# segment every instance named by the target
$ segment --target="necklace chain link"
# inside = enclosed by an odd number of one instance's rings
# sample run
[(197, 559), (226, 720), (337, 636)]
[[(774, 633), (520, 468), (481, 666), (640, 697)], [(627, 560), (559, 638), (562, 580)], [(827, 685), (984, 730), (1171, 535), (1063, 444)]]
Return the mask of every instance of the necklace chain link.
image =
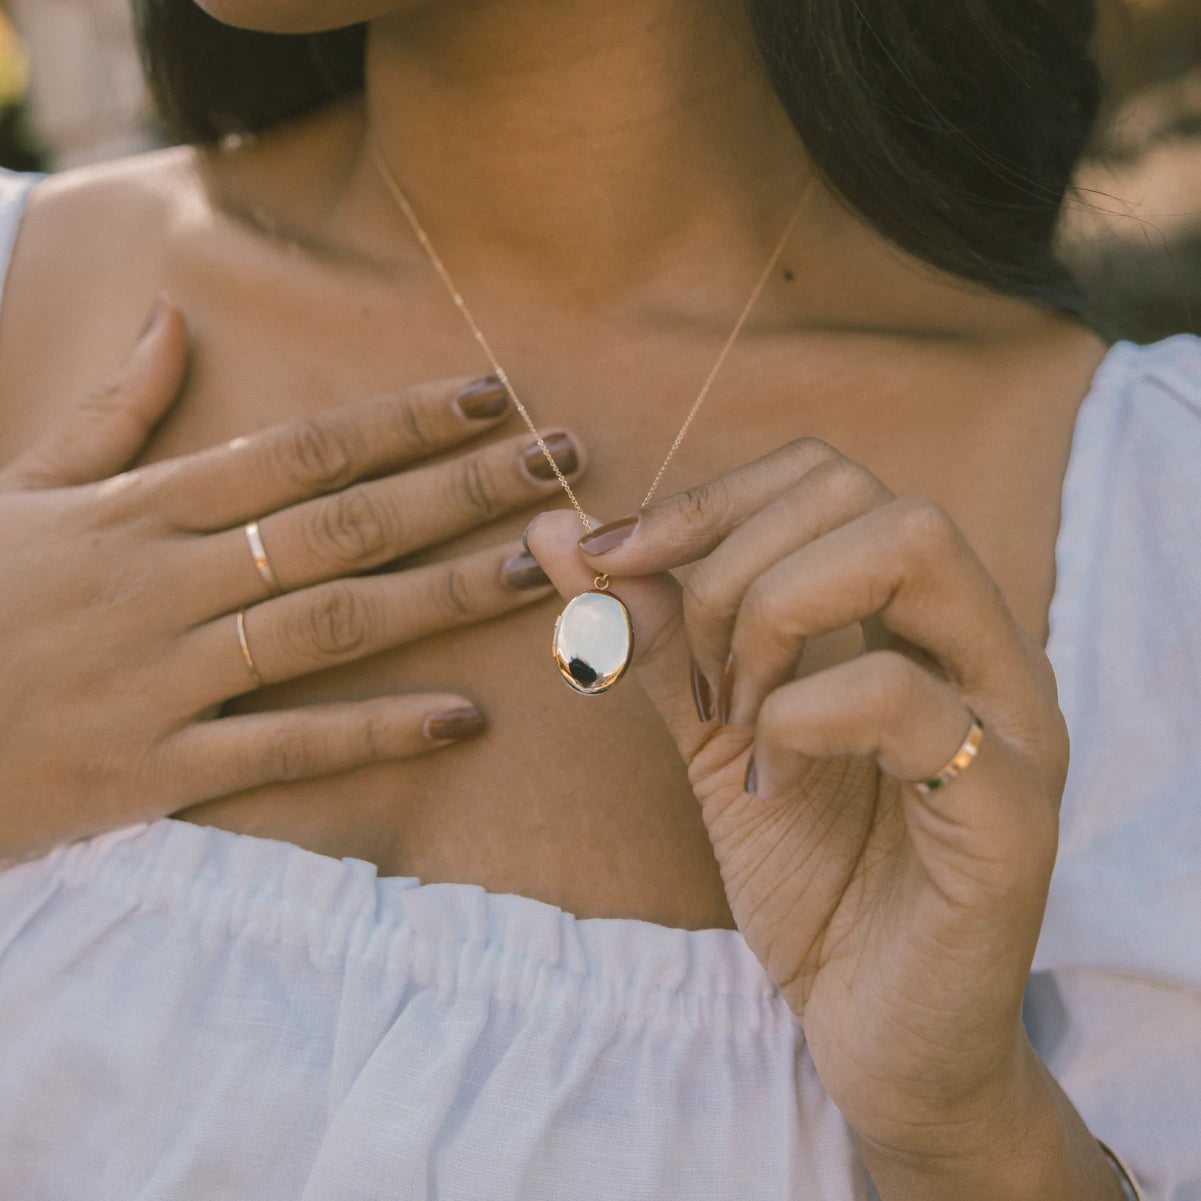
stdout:
[[(497, 358), (425, 231), (406, 195), (376, 144), (371, 142), (370, 153), (375, 166), (392, 197), (405, 216), (414, 234), (512, 402), (536, 439), (545, 457), (588, 533), (593, 528), (566, 479), (513, 386), (508, 374)], [(795, 227), (808, 196), (816, 181), (816, 176), (811, 176), (765, 267), (761, 273), (670, 448), (639, 508), (645, 508), (653, 496), (668, 466), (709, 393), (718, 373), (773, 271)], [(596, 576), (595, 585), (600, 590), (608, 589), (608, 574)]]

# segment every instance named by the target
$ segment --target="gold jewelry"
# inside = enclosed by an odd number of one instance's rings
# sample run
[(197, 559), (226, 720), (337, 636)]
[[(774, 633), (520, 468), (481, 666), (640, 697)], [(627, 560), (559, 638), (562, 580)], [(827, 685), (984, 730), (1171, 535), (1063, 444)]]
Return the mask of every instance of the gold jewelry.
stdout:
[(257, 668), (250, 650), (245, 629), (245, 608), (236, 613), (236, 630), (241, 651), (245, 662), (255, 682), (256, 687), (264, 687), (264, 682)]
[(983, 724), (980, 718), (969, 710), (972, 724), (962, 744), (945, 766), (936, 775), (923, 781), (914, 781), (914, 786), (925, 796), (960, 776), (975, 759), (983, 739)]
[[(575, 691), (588, 695), (601, 693), (616, 683), (630, 663), (633, 652), (633, 629), (628, 610), (621, 600), (609, 592), (609, 575), (603, 572), (594, 578), (594, 587), (571, 600), (557, 619), (551, 649), (560, 674)], [(369, 148), (376, 169), (397, 204), (514, 405), (526, 423), (588, 532), (593, 528), (536, 427), (438, 255), (400, 185), (373, 142)], [(664, 473), (706, 397), (718, 373), (780, 257), (817, 177), (812, 174), (790, 219), (745, 304), (639, 508), (644, 508), (650, 501)]]
[(262, 539), (258, 521), (254, 520), (246, 524), (243, 528), (255, 565), (268, 589), (269, 596), (279, 596), (283, 591), (272, 568)]

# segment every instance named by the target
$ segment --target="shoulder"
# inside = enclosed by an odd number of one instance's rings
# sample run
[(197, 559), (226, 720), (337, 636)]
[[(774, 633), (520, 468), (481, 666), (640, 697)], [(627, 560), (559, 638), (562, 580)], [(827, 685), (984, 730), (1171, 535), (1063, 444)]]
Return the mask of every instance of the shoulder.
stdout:
[(8, 190), (0, 190), (0, 206), (12, 227), (13, 241), (1, 311), (4, 327), (27, 314), (39, 323), (55, 312), (59, 325), (69, 324), (73, 309), (92, 304), (109, 294), (116, 280), (128, 278), (156, 261), (168, 232), (189, 209), (197, 210), (203, 193), (194, 149), (174, 148), (43, 177), (15, 177)]
[(1194, 419), (1201, 419), (1201, 337), (1183, 332), (1155, 343), (1142, 345), (1129, 342), (1118, 342), (1111, 350), (1111, 356), (1115, 361), (1115, 385), (1120, 388), (1124, 384), (1128, 399), (1133, 400), (1146, 396), (1149, 404), (1157, 399), (1175, 402)]
[(114, 260), (128, 261), (128, 256), (152, 246), (155, 236), (168, 228), (184, 210), (195, 206), (200, 192), (196, 152), (190, 148), (174, 148), (69, 171), (42, 179), (28, 192), (16, 255), (37, 260), (40, 272), (54, 271), (57, 266), (86, 263), (93, 271)]
[(24, 208), (29, 195), (33, 188), (45, 179), (44, 175), (34, 172), (20, 172), (0, 168), (0, 221), (6, 226), (16, 218)]
[[(1121, 341), (1110, 349), (1079, 412), (1072, 453), (1064, 482), (1062, 519), (1057, 558), (1058, 580), (1051, 625), (1058, 626), (1058, 652), (1072, 664), (1071, 677), (1080, 676), (1083, 657), (1096, 656), (1105, 646), (1111, 678), (1120, 667), (1153, 683), (1156, 645), (1169, 655), (1189, 648), (1201, 662), (1201, 629), (1192, 617), (1201, 601), (1201, 553), (1196, 536), (1196, 515), (1201, 509), (1201, 338), (1184, 333), (1147, 346)], [(1201, 730), (1198, 726), (1194, 749), (1201, 764)], [(1080, 630), (1090, 630), (1094, 641), (1078, 637)], [(1117, 701), (1112, 693), (1104, 699), (1112, 707)]]
[[(1074, 445), (1064, 489), (1064, 520), (1075, 543), (1087, 543), (1091, 532), (1106, 543), (1113, 554), (1115, 532), (1125, 551), (1133, 551), (1136, 532), (1131, 522), (1149, 522), (1158, 514), (1171, 521), (1173, 513), (1189, 511), (1190, 501), (1201, 505), (1201, 337), (1182, 333), (1148, 345), (1120, 341), (1112, 347), (1097, 372), (1089, 394), (1079, 412)], [(1193, 539), (1189, 539), (1174, 550), (1193, 553)], [(1095, 521), (1104, 511), (1106, 521)], [(1123, 507), (1132, 509), (1123, 517)]]
[(1070, 965), (1201, 983), (1201, 924), (1187, 918), (1201, 909), (1201, 726), (1195, 716), (1201, 709), (1201, 549), (1196, 532), (1201, 503), (1201, 337), (1179, 335), (1151, 345), (1117, 343), (1106, 357), (1081, 412), (1065, 489), (1048, 651), (1057, 674), (1060, 704), (1072, 735), (1072, 759), (1062, 809), (1060, 853), (1037, 963), (1041, 966)]
[(46, 177), (37, 173), (20, 173), (0, 168), (0, 288), (6, 274), (16, 236), (31, 192)]
[(162, 265), (170, 234), (204, 200), (193, 149), (175, 148), (46, 177), (9, 174), (0, 180), (0, 395), (4, 400), (0, 431), (0, 460), (8, 458), (29, 442), (82, 387), (95, 385), (118, 365), (161, 285)]

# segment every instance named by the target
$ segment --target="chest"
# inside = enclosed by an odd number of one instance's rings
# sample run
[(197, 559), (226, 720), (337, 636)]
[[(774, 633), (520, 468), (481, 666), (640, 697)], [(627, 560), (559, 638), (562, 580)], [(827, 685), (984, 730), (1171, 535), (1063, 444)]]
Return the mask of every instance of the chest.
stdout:
[[(440, 635), (245, 699), (246, 708), (452, 688), (472, 697), (490, 719), (487, 735), (451, 752), (216, 800), (183, 817), (298, 843), (327, 855), (366, 858), (386, 873), (464, 882), (545, 899), (581, 916), (634, 916), (688, 928), (731, 925), (721, 883), (681, 762), (650, 705), (631, 683), (595, 699), (569, 694), (551, 664), (548, 644), (559, 603), (552, 599), (504, 618)], [(1077, 406), (1096, 362), (1087, 345), (1056, 355), (1045, 347), (981, 352), (857, 334), (750, 336), (736, 347), (660, 485), (659, 497), (714, 477), (800, 436), (819, 436), (878, 475), (895, 492), (933, 495), (957, 520), (1030, 634), (1042, 640), (1053, 586), (1060, 490)], [(84, 393), (105, 375), (147, 295), (164, 286), (189, 317), (194, 349), (186, 392), (147, 450), (147, 459), (167, 457), (428, 378), (488, 369), (445, 297), (432, 288), (268, 268), (222, 272), (184, 255), (153, 279), (131, 278), (101, 296), (73, 298), (71, 355), (48, 354), (10, 323), (0, 385), (55, 402), (18, 413), (8, 437), (26, 442), (65, 400)], [(485, 303), (477, 314), (539, 426), (567, 425), (587, 446), (591, 470), (575, 490), (586, 512), (604, 521), (636, 508), (663, 459), (720, 345), (659, 328), (519, 303), (510, 311)], [(428, 561), (519, 536), (534, 509), (508, 516), (412, 558)], [(850, 631), (816, 640), (806, 652), (811, 668), (852, 654), (858, 640)], [(494, 437), (523, 429), (516, 415)]]

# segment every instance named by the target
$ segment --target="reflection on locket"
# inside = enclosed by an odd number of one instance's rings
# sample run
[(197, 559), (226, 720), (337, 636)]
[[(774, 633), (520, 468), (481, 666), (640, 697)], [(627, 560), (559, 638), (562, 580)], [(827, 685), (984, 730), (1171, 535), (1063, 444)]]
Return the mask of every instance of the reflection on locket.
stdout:
[(629, 612), (622, 601), (606, 591), (589, 590), (573, 598), (558, 617), (555, 625), (552, 648), (556, 664), (563, 677), (574, 690), (586, 695), (593, 695), (604, 691), (618, 681), (628, 666), (633, 655), (633, 630)]

